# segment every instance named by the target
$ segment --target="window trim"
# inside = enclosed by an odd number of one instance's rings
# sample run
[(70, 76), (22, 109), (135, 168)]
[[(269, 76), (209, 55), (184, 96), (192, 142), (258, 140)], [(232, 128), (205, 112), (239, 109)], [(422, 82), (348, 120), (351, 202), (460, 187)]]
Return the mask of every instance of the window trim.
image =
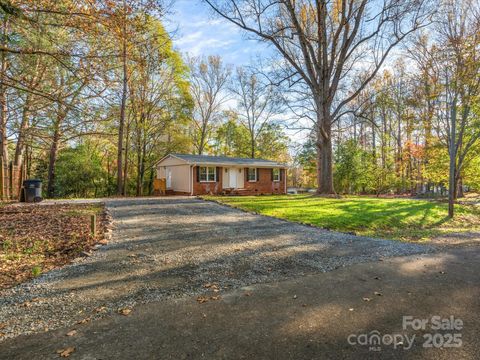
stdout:
[[(202, 183), (210, 183), (217, 182), (217, 171), (216, 167), (208, 166), (199, 166), (199, 182)], [(215, 180), (209, 180), (209, 175), (212, 173), (208, 171), (210, 170), (208, 169), (213, 169), (214, 179)], [(205, 176), (206, 174), (206, 179), (204, 180), (202, 180), (202, 168), (204, 168), (206, 169)]]
[[(247, 181), (250, 182), (256, 182), (258, 181), (257, 176), (257, 172), (258, 174), (257, 168), (247, 168)], [(250, 179), (250, 170), (253, 170), (255, 175), (255, 179), (253, 180)]]
[[(281, 180), (281, 169), (279, 168), (273, 168), (272, 171), (272, 176), (273, 182), (280, 182)], [(278, 179), (275, 179), (275, 170), (278, 170)]]

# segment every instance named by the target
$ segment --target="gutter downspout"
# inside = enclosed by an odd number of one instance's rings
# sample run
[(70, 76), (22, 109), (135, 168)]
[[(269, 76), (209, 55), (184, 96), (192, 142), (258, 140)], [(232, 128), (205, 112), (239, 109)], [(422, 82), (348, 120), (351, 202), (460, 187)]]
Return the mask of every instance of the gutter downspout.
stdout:
[(190, 165), (190, 196), (193, 196), (193, 175), (194, 177), (193, 170), (193, 165)]

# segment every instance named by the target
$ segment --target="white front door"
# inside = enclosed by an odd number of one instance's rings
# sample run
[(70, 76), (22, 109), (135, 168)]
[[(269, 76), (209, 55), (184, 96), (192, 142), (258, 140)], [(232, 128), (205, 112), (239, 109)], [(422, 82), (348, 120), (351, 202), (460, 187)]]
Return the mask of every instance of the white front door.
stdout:
[(237, 188), (237, 169), (233, 168), (229, 168), (228, 172), (229, 174), (229, 187), (232, 188)]
[(171, 188), (172, 174), (171, 169), (167, 168), (166, 171), (166, 188)]

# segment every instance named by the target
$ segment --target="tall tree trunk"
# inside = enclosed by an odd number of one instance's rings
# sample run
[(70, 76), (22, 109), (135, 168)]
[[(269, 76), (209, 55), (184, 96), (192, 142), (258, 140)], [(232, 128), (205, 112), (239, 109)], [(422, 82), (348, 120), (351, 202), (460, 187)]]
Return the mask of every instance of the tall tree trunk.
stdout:
[[(9, 163), (7, 128), (7, 104), (6, 93), (7, 87), (3, 85), (7, 69), (7, 60), (5, 52), (1, 52), (0, 55), (0, 166), (5, 167), (0, 170), (0, 176), (4, 175), (4, 170), (6, 170)], [(10, 198), (9, 178), (4, 178), (0, 180), (0, 185), (4, 188), (0, 188), (0, 197)], [(6, 46), (8, 20), (3, 22), (2, 31), (2, 45)]]
[(461, 176), (458, 176), (456, 183), (455, 200), (459, 198), (460, 198), (464, 197), (463, 184), (463, 180)]
[(456, 111), (457, 104), (456, 99), (451, 103), (450, 118), (450, 126), (449, 149), (449, 178), (448, 201), (448, 217), (453, 219), (454, 215), (454, 205), (456, 189), (456, 130)]
[(139, 197), (143, 195), (143, 190), (145, 175), (145, 167), (146, 147), (146, 142), (144, 141), (142, 148), (141, 156), (140, 171)]
[(31, 93), (27, 93), (22, 113), (22, 117), (20, 126), (15, 150), (14, 161), (14, 165), (21, 167), (24, 158), (25, 148), (25, 142), (26, 132), (29, 126), (29, 113), (30, 109)]
[(331, 123), (330, 114), (327, 106), (317, 107), (317, 139), (316, 143), (317, 155), (317, 181), (318, 183), (317, 194), (334, 194), (333, 179), (332, 153), (331, 130)]
[(130, 131), (130, 122), (127, 123), (126, 133), (125, 154), (124, 166), (123, 183), (123, 195), (127, 195), (128, 175), (128, 153), (129, 149)]
[(127, 72), (127, 64), (126, 31), (126, 1), (124, 0), (123, 3), (123, 12), (124, 12), (122, 40), (122, 55), (123, 77), (123, 82), (122, 95), (120, 109), (119, 130), (118, 139), (117, 162), (117, 195), (124, 195), (123, 191), (124, 189), (122, 173), (123, 171), (123, 141), (124, 133), (125, 117), (125, 113), (127, 94), (127, 85), (128, 81)]
[(48, 178), (47, 191), (47, 197), (51, 198), (55, 197), (55, 169), (58, 151), (59, 142), (60, 138), (60, 124), (58, 121), (55, 126), (55, 127), (49, 154)]
[(250, 134), (251, 138), (251, 158), (254, 159), (255, 157), (256, 146), (255, 145), (255, 137), (253, 133)]

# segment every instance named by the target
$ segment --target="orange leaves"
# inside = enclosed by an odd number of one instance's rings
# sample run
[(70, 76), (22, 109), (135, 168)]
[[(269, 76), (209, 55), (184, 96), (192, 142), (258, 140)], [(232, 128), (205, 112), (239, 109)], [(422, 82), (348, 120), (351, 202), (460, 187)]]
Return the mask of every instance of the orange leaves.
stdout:
[(118, 313), (122, 315), (127, 316), (131, 314), (132, 310), (131, 308), (122, 308), (118, 310)]
[(413, 157), (417, 159), (422, 159), (425, 155), (425, 147), (421, 144), (416, 144), (411, 141), (406, 141), (403, 147), (403, 150), (404, 160), (407, 160), (406, 157), (409, 156)]
[[(222, 299), (220, 295), (214, 295), (210, 296), (206, 295), (201, 295), (196, 298), (197, 302), (201, 304), (210, 301), (210, 300), (214, 301)], [(202, 286), (207, 289), (208, 289), (214, 293), (216, 293), (220, 292), (220, 288), (219, 288), (218, 284), (212, 283), (207, 283)]]
[(68, 357), (75, 351), (75, 347), (68, 347), (63, 349), (57, 350), (57, 354), (61, 355), (59, 356), (64, 358)]
[(68, 332), (67, 331), (66, 336), (70, 337), (76, 335), (77, 331), (76, 330), (72, 330)]

